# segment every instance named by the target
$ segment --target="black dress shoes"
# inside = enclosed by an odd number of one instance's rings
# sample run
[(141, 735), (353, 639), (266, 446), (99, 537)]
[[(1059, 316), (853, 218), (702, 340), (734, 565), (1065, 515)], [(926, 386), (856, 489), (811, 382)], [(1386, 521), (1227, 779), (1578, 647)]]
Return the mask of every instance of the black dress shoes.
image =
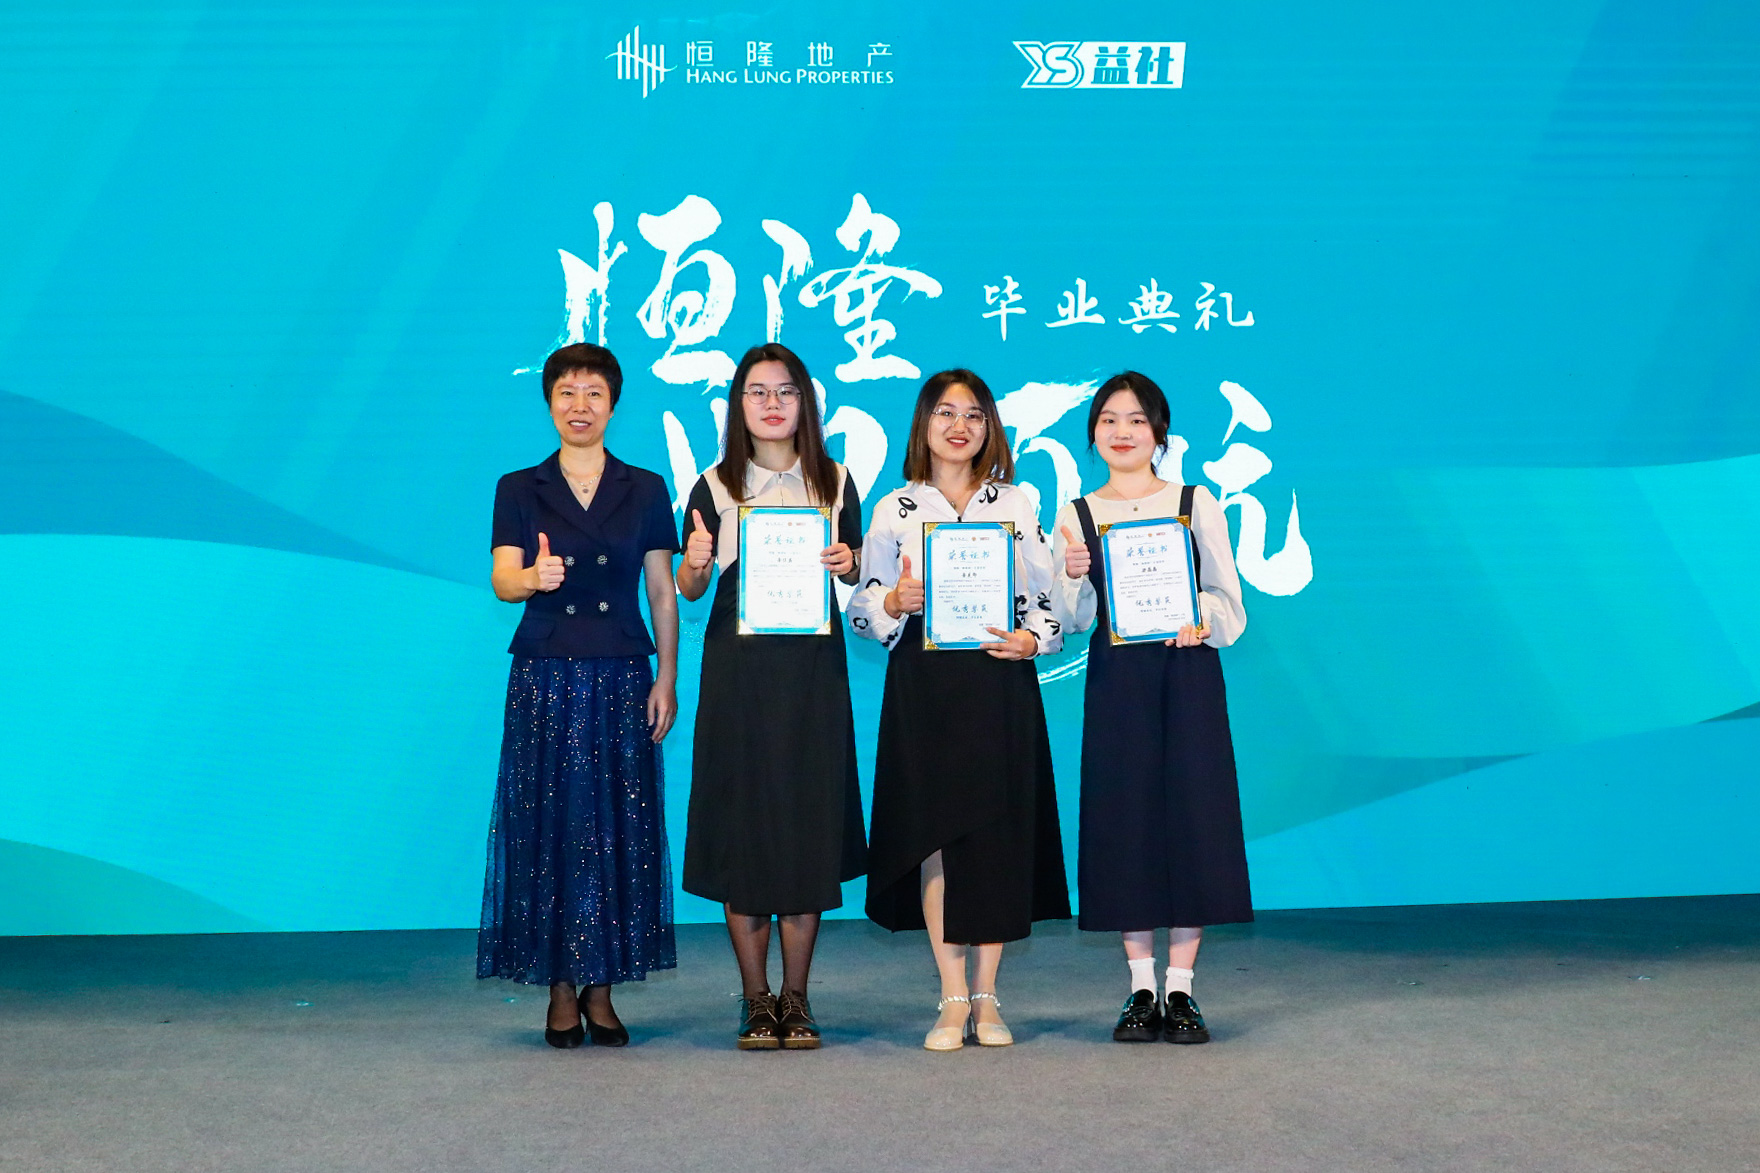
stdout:
[(607, 1027), (593, 1022), (589, 1016), (586, 1020), (587, 1029), (595, 1046), (604, 1047), (622, 1047), (628, 1044), (630, 1037), (626, 1027), (620, 1023), (614, 1027)]
[(544, 1033), (545, 1040), (550, 1046), (560, 1049), (571, 1049), (581, 1046), (585, 1037), (585, 1032), (582, 1026), (577, 1024), (571, 1028), (560, 1030), (553, 1029), (546, 1026)]
[(777, 1014), (777, 1001), (773, 994), (767, 992), (741, 1000), (741, 1022), (737, 1034), (737, 1047), (742, 1050), (777, 1049), (782, 1045), (779, 1035), (780, 1026)]
[(1210, 1035), (1198, 1007), (1189, 994), (1176, 991), (1167, 996), (1164, 1018), (1165, 1040), (1170, 1043), (1192, 1044), (1207, 1043), (1210, 1039)]
[(1125, 1003), (1113, 1032), (1114, 1040), (1120, 1042), (1155, 1042), (1161, 1037), (1163, 1016), (1155, 993), (1151, 990), (1137, 990), (1132, 993)]
[(812, 1015), (809, 1002), (803, 993), (786, 990), (781, 995), (778, 1005), (779, 1024), (778, 1029), (781, 1045), (784, 1049), (815, 1049), (821, 1046), (821, 1032)]

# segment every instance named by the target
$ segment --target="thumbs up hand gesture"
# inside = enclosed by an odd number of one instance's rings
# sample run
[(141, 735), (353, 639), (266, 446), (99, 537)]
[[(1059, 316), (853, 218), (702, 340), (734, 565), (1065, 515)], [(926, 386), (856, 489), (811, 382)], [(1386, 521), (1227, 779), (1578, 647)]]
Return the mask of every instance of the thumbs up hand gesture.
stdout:
[(563, 558), (551, 554), (546, 533), (539, 533), (538, 538), (538, 549), (536, 561), (532, 567), (528, 568), (534, 590), (545, 592), (555, 591), (562, 584), (565, 574)]
[(922, 580), (913, 576), (910, 556), (903, 557), (901, 576), (885, 601), (885, 608), (892, 617), (897, 618), (922, 611), (925, 604), (925, 592)]
[(686, 542), (685, 555), (685, 563), (692, 571), (702, 571), (708, 568), (713, 557), (713, 541), (699, 510), (692, 509), (692, 516), (694, 527)]
[(1066, 543), (1064, 558), (1065, 575), (1071, 579), (1078, 579), (1088, 574), (1091, 568), (1091, 555), (1085, 542), (1078, 542), (1069, 527), (1065, 525), (1060, 527), (1060, 532)]

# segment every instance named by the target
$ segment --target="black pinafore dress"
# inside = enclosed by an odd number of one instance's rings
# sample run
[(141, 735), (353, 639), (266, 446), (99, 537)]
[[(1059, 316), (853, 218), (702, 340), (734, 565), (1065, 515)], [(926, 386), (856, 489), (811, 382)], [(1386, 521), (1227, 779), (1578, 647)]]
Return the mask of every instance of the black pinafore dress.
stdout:
[[(842, 618), (833, 599), (832, 631), (824, 636), (740, 635), (738, 627), (738, 560), (721, 569), (704, 639), (682, 885), (690, 893), (725, 904), (736, 913), (760, 916), (822, 912), (842, 905), (841, 883), (863, 875), (867, 864)], [(841, 492), (833, 510), (837, 534), (862, 533), (859, 498), (840, 469)], [(704, 475), (683, 515), (688, 528), (692, 509), (718, 516), (720, 487)]]
[[(1172, 648), (1160, 642), (1112, 645), (1106, 595), (1104, 549), (1086, 500), (1073, 503), (1092, 559), (1089, 576), (1099, 599), (1087, 666), (1081, 772), (1078, 876), (1079, 928), (1092, 931), (1131, 931), (1245, 922), (1253, 920), (1236, 770), (1219, 652), (1211, 646)], [(1191, 517), (1193, 486), (1182, 490), (1179, 513)]]

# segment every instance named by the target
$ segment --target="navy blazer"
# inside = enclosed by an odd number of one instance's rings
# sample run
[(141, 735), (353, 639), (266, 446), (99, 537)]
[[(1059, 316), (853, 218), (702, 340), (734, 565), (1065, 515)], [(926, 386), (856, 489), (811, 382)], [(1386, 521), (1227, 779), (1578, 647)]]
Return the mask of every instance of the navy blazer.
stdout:
[(536, 561), (539, 532), (547, 536), (551, 553), (564, 559), (565, 577), (559, 589), (532, 595), (508, 650), (518, 657), (624, 657), (653, 655), (655, 648), (637, 600), (645, 555), (652, 549), (678, 550), (670, 497), (662, 477), (650, 471), (629, 466), (607, 452), (600, 484), (585, 510), (561, 473), (558, 452), (536, 467), (505, 474), (496, 486), (491, 547), (519, 546), (527, 567)]

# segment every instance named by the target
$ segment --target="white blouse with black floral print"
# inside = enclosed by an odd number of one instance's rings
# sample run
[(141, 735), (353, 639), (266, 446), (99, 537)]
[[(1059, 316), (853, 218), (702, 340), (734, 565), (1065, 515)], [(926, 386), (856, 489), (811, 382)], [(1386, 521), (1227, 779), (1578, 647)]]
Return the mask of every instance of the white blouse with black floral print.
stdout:
[(1015, 485), (987, 482), (975, 492), (961, 515), (938, 489), (925, 483), (911, 483), (883, 497), (873, 506), (869, 528), (861, 550), (861, 584), (851, 598), (847, 611), (851, 626), (858, 635), (877, 640), (890, 651), (901, 637), (907, 617), (894, 618), (885, 610), (884, 601), (901, 576), (903, 558), (910, 557), (912, 577), (923, 578), (923, 522), (1012, 521), (1015, 537), (1017, 594), (1015, 600), (1015, 624), (1033, 634), (1039, 654), (1056, 653), (1062, 646), (1062, 625), (1052, 613), (1053, 564), (1048, 540), (1027, 494)]

